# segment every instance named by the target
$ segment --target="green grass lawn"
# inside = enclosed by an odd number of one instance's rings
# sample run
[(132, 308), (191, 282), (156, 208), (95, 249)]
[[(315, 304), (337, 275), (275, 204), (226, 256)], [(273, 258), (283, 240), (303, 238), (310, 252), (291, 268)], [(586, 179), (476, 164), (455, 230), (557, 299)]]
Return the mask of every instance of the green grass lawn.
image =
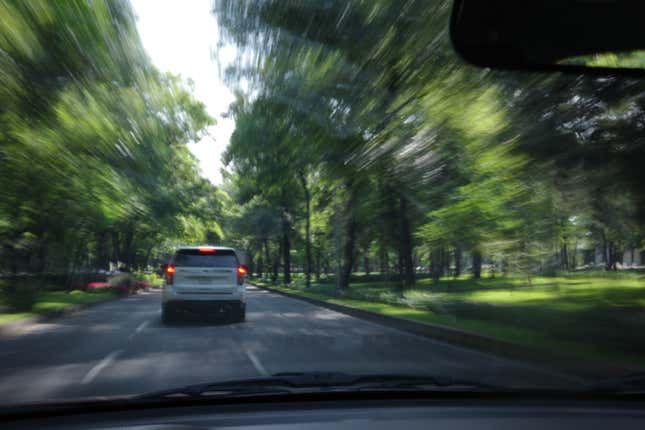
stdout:
[(31, 311), (27, 312), (0, 312), (0, 324), (9, 322), (45, 313), (49, 311), (60, 309), (73, 305), (94, 303), (106, 300), (115, 297), (113, 292), (87, 292), (76, 290), (70, 292), (62, 291), (57, 291), (45, 292), (39, 295), (37, 300)]
[(287, 291), (337, 303), (428, 323), (444, 325), (499, 338), (541, 350), (571, 355), (582, 360), (592, 358), (645, 370), (645, 275), (636, 273), (583, 272), (554, 277), (533, 277), (528, 284), (526, 277), (502, 277), (474, 280), (464, 276), (457, 279), (447, 278), (435, 283), (428, 278), (418, 280), (416, 287), (402, 292), (398, 283), (373, 281), (369, 282), (354, 282), (345, 296), (341, 298), (336, 297), (333, 283), (314, 284), (306, 291), (299, 278), (290, 288), (278, 287)]
[(29, 317), (34, 315), (34, 313), (30, 312), (22, 312), (20, 313), (0, 313), (0, 324), (8, 323), (17, 320)]

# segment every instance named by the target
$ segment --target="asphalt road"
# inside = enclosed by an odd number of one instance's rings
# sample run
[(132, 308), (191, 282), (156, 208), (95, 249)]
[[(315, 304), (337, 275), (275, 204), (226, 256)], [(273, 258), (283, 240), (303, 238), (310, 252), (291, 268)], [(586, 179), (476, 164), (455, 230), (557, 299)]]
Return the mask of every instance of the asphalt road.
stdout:
[(194, 320), (168, 327), (160, 324), (160, 293), (152, 292), (102, 304), (63, 318), (24, 327), (12, 336), (0, 338), (0, 403), (12, 403), (140, 393), (198, 383), (273, 374), (278, 372), (319, 371), (339, 371), (351, 373), (392, 373), (450, 375), (487, 382), (517, 385), (545, 385), (567, 381), (563, 376), (546, 370), (415, 336), (292, 299), (251, 287), (249, 291), (246, 322), (233, 324)]

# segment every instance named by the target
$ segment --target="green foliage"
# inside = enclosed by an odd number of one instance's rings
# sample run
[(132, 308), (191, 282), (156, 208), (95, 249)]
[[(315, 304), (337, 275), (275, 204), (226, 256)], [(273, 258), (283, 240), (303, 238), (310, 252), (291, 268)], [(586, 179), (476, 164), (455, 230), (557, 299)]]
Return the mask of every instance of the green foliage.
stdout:
[(15, 312), (17, 313), (30, 311), (37, 301), (40, 289), (38, 283), (34, 282), (30, 279), (22, 279), (22, 280), (6, 283), (5, 284), (0, 291), (1, 301), (6, 308), (5, 312)]
[[(607, 268), (614, 268), (624, 250), (642, 246), (642, 223), (637, 221), (642, 203), (642, 142), (636, 131), (645, 111), (643, 97), (628, 89), (642, 85), (629, 80), (571, 76), (516, 74), (479, 70), (462, 63), (452, 50), (447, 31), (451, 1), (329, 1), (322, 8), (314, 2), (246, 1), (218, 0), (213, 7), (223, 33), (223, 41), (237, 46), (241, 56), (227, 71), (228, 80), (239, 96), (231, 111), (237, 126), (224, 159), (230, 169), (226, 187), (242, 209), (234, 213), (228, 228), (259, 256), (277, 266), (294, 264), (308, 272), (307, 255), (313, 253), (316, 266), (336, 275), (338, 289), (346, 289), (351, 271), (379, 268), (384, 277), (397, 270), (400, 286), (413, 287), (416, 265), (429, 266), (436, 280), (449, 272), (457, 276), (469, 266), (478, 277), (483, 263), (491, 272), (516, 273), (529, 282), (536, 275), (573, 269), (583, 264), (583, 254), (603, 249)], [(283, 253), (288, 238), (296, 251)]]
[(0, 78), (2, 82), (0, 108), (0, 272), (77, 272), (121, 266), (144, 267), (161, 258), (171, 245), (180, 242), (203, 242), (208, 237), (223, 237), (218, 190), (200, 176), (197, 162), (184, 144), (201, 138), (206, 127), (215, 122), (207, 114), (203, 104), (193, 98), (190, 85), (176, 76), (160, 74), (148, 62), (139, 39), (132, 10), (126, 1), (1, 2), (0, 47)]
[[(235, 44), (240, 55), (225, 72), (237, 97), (229, 112), (237, 124), (223, 159), (228, 169), (221, 189), (203, 179), (185, 143), (198, 141), (214, 121), (192, 95), (190, 82), (155, 71), (144, 54), (128, 2), (64, 2), (1, 2), (0, 52), (0, 271), (68, 273), (125, 266), (132, 269), (156, 265), (179, 244), (226, 243), (248, 250), (255, 264), (253, 270), (277, 282), (279, 271), (288, 283), (293, 269), (304, 272), (304, 284), (310, 288), (320, 278), (333, 274), (339, 294), (347, 291), (353, 271), (378, 272), (398, 285), (398, 295), (416, 283), (418, 265), (437, 279), (449, 273), (456, 278), (470, 267), (475, 277), (484, 271), (522, 274), (523, 279), (582, 266), (582, 253), (602, 249), (608, 268), (615, 268), (624, 250), (642, 247), (642, 142), (638, 132), (645, 106), (641, 84), (628, 79), (502, 73), (476, 69), (461, 62), (452, 50), (447, 31), (451, 2), (447, 0), (359, 1), (296, 2), (241, 0), (217, 0), (212, 7), (220, 25), (222, 44)], [(68, 276), (64, 286), (73, 288), (73, 278)], [(614, 61), (609, 56), (594, 61)]]

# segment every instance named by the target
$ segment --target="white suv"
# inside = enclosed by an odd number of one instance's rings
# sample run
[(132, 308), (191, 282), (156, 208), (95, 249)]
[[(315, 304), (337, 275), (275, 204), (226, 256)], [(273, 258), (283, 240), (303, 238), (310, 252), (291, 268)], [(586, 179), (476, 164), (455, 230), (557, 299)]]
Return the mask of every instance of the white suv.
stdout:
[(245, 320), (246, 297), (245, 290), (245, 276), (247, 272), (246, 266), (240, 264), (236, 250), (232, 248), (207, 246), (181, 247), (177, 249), (169, 264), (165, 267), (164, 274), (165, 281), (162, 298), (162, 323), (171, 323), (181, 311), (186, 310), (201, 313), (217, 313), (228, 314), (234, 322), (240, 322)]

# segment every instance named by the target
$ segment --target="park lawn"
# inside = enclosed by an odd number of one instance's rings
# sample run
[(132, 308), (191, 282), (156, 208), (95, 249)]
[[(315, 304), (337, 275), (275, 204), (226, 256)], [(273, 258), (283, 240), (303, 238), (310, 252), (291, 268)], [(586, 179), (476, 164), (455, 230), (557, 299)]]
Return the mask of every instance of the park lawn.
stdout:
[(335, 296), (333, 284), (315, 284), (305, 291), (300, 281), (292, 284), (290, 289), (280, 285), (282, 290), (336, 303), (427, 323), (443, 325), (498, 338), (546, 352), (555, 352), (582, 359), (591, 357), (627, 367), (641, 369), (645, 366), (645, 346), (642, 341), (645, 330), (645, 278), (642, 274), (597, 272), (553, 277), (536, 277), (528, 284), (526, 278), (514, 277), (502, 277), (474, 280), (463, 277), (456, 279), (442, 279), (437, 286), (429, 279), (419, 279), (416, 288), (405, 290), (402, 296), (397, 283), (377, 282), (354, 282), (343, 299)]
[(53, 291), (42, 293), (38, 298), (31, 311), (27, 312), (4, 313), (0, 313), (0, 324), (6, 323), (17, 320), (30, 317), (65, 308), (73, 305), (94, 303), (104, 301), (115, 297), (114, 293), (109, 291), (101, 292), (86, 292), (78, 290), (68, 292), (66, 291)]
[(34, 315), (34, 313), (30, 312), (22, 312), (18, 313), (0, 313), (0, 324), (4, 324), (7, 323), (21, 319), (30, 317)]

